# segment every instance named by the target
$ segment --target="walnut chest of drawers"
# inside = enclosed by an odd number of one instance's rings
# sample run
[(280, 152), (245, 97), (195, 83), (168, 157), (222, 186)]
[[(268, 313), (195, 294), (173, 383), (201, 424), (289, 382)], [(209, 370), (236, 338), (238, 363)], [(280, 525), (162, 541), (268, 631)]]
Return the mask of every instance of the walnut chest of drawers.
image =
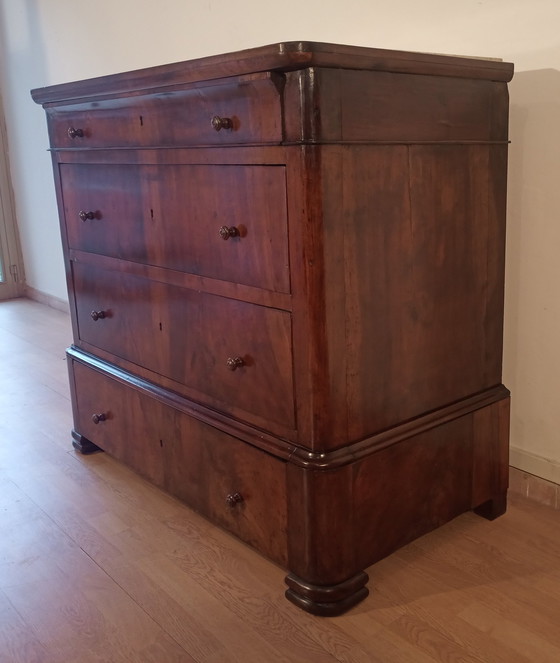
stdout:
[(365, 569), (400, 546), (472, 508), (491, 519), (506, 510), (509, 394), (501, 383), (508, 95), (512, 66), (501, 62), (292, 41), (240, 52), (34, 90), (32, 97), (46, 109), (64, 246), (74, 337), (68, 353), (74, 417), (73, 446), (85, 453), (101, 448), (287, 569), (287, 598), (313, 614), (338, 615), (367, 596)]

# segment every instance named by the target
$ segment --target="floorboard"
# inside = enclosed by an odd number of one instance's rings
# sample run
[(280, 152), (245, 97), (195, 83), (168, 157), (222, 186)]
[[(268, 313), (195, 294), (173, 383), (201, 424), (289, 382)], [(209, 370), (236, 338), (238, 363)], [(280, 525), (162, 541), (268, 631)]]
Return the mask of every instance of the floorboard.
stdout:
[(103, 453), (86, 456), (75, 453), (70, 444), (71, 416), (64, 350), (72, 338), (68, 315), (28, 299), (0, 302), (0, 663), (337, 663), (558, 663), (560, 654), (560, 512), (511, 495), (507, 514), (491, 523), (469, 512), (369, 568), (371, 596), (344, 616), (328, 619), (312, 617), (283, 599), (283, 571)]

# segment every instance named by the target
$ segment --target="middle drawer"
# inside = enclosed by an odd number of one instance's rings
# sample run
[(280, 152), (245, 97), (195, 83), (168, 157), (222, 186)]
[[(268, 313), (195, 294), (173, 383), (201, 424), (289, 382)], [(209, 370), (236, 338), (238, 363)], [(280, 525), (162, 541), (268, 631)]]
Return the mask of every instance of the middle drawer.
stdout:
[(227, 298), (73, 261), (72, 267), (76, 298), (76, 308), (79, 339), (123, 359), (184, 385), (186, 396), (215, 408), (257, 423), (251, 415), (295, 429), (292, 365), (291, 317), (288, 312)]
[(288, 252), (285, 167), (281, 166), (241, 165), (142, 165), (60, 164), (60, 173), (69, 248), (90, 252), (284, 293), (290, 292)]

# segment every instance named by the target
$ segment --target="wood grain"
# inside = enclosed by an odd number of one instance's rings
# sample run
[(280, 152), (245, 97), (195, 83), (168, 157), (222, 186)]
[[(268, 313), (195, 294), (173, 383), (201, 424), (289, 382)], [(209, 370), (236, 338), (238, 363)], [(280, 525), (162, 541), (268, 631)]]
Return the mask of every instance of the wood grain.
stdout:
[(499, 121), (498, 113), (503, 110), (504, 98), (507, 105), (507, 87), (488, 80), (469, 80), (425, 75), (421, 76), (383, 71), (346, 71), (334, 68), (310, 68), (286, 73), (286, 95), (295, 94), (297, 90), (306, 89), (313, 97), (313, 102), (306, 106), (300, 122), (287, 111), (286, 124), (286, 141), (292, 141), (361, 143), (375, 141), (399, 142), (432, 141), (507, 141), (507, 122)]
[[(123, 359), (183, 384), (183, 390), (200, 402), (206, 402), (219, 409), (245, 411), (250, 421), (250, 413), (283, 425), (295, 427), (293, 396), (291, 345), (291, 319), (288, 313), (240, 301), (231, 300), (123, 273), (117, 273), (76, 262), (73, 267), (79, 335), (78, 339), (115, 355), (120, 366)], [(244, 366), (234, 371), (228, 369), (227, 360), (238, 356), (243, 359)], [(97, 320), (92, 319), (92, 311), (103, 312), (105, 317)]]
[[(208, 85), (193, 85), (174, 90), (168, 87), (158, 93), (131, 97), (127, 100), (117, 99), (96, 100), (89, 103), (80, 103), (46, 111), (51, 119), (49, 134), (52, 148), (96, 148), (106, 146), (107, 140), (126, 147), (185, 145), (217, 145), (260, 142), (279, 143), (282, 138), (282, 129), (279, 92), (273, 75), (267, 72), (239, 78), (233, 81), (214, 81)], [(228, 117), (232, 122), (232, 129), (215, 131), (210, 122), (214, 116)], [(68, 133), (70, 128), (80, 129), (82, 136), (71, 138)]]
[[(61, 178), (69, 248), (203, 276), (285, 293), (290, 291), (287, 250), (285, 201), (286, 197), (285, 169), (281, 167), (206, 165), (161, 166), (145, 165), (123, 169), (120, 165), (60, 164)], [(239, 236), (224, 241), (218, 232), (222, 226), (238, 228)], [(81, 221), (79, 211), (91, 211), (95, 218)]]
[(134, 94), (151, 87), (153, 74), (157, 74), (164, 90), (174, 85), (180, 85), (228, 76), (237, 76), (253, 72), (279, 69), (290, 70), (316, 66), (412, 73), (468, 78), (472, 77), (496, 81), (509, 81), (513, 74), (513, 64), (499, 61), (399, 51), (306, 41), (293, 41), (271, 44), (238, 52), (234, 54), (223, 54), (129, 72), (105, 76), (73, 83), (71, 87), (65, 83), (31, 91), (33, 99), (38, 103), (46, 105), (63, 100), (67, 101), (84, 96), (98, 97), (103, 94), (110, 95), (126, 92)]
[[(36, 101), (46, 104), (74, 326), (71, 369), (75, 448), (87, 452), (101, 447), (288, 568), (289, 599), (313, 614), (338, 615), (366, 597), (366, 566), (470, 508), (490, 519), (502, 514), (506, 507), (507, 413), (491, 406), (508, 395), (501, 378), (507, 81), (512, 67), (498, 63), (300, 42), (292, 43), (32, 92)], [(233, 152), (255, 157), (237, 163)], [(224, 513), (224, 492), (233, 510)], [(488, 412), (473, 417), (477, 405)]]

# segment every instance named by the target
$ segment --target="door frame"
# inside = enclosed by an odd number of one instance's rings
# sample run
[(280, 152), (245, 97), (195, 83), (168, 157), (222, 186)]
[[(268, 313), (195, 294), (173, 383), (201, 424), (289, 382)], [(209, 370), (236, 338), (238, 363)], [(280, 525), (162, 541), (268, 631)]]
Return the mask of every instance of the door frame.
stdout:
[(2, 263), (4, 281), (0, 281), (0, 300), (18, 297), (24, 294), (25, 282), (22, 257), (17, 227), (13, 192), (11, 184), (8, 151), (8, 145), (2, 98), (0, 92), (0, 259)]

